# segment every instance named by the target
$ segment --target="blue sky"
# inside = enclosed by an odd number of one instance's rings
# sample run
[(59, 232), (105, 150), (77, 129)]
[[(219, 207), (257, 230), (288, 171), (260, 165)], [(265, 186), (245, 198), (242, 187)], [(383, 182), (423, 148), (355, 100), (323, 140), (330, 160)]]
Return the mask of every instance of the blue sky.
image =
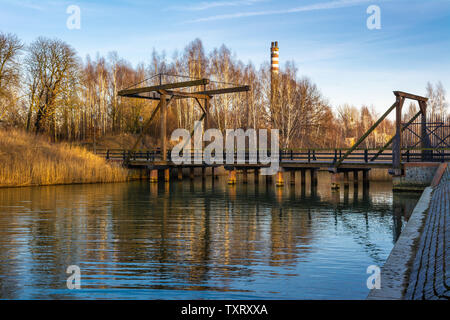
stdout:
[[(175, 50), (181, 50), (196, 37), (201, 39), (207, 51), (223, 44), (227, 45), (239, 59), (245, 62), (251, 61), (257, 66), (264, 62), (269, 62), (271, 41), (279, 41), (281, 66), (288, 60), (295, 62), (300, 74), (313, 80), (327, 99), (335, 106), (344, 103), (374, 105), (380, 113), (394, 102), (393, 89), (424, 95), (427, 81), (434, 83), (440, 80), (450, 92), (450, 0), (299, 0), (295, 1), (251, 0), (150, 1), (138, 0), (120, 1), (116, 0), (68, 1), (42, 0), (38, 1), (0, 0), (0, 31), (15, 33), (28, 44), (39, 36), (58, 37), (72, 45), (81, 57), (117, 51), (119, 55), (135, 64), (142, 62), (148, 63), (153, 49), (166, 52), (169, 58)], [(65, 26), (68, 15), (65, 11), (69, 5), (78, 5), (81, 9), (81, 30), (70, 30)], [(381, 10), (381, 30), (370, 30), (366, 27), (367, 9), (371, 5), (378, 5)]]

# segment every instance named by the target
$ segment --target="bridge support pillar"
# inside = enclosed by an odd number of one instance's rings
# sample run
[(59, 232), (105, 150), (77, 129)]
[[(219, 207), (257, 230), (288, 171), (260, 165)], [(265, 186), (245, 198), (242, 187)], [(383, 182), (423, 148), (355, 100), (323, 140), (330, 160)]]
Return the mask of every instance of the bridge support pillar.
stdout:
[(266, 185), (270, 185), (272, 182), (272, 175), (269, 174), (265, 176), (266, 178)]
[(296, 170), (295, 172), (294, 170), (290, 172), (290, 183), (291, 185), (295, 185), (296, 183)]
[(303, 188), (304, 188), (304, 187), (306, 184), (306, 171), (305, 169), (301, 169), (301, 184)]
[(168, 168), (166, 169), (164, 169), (164, 181), (166, 182), (170, 182), (170, 169)]
[(205, 180), (206, 178), (206, 167), (202, 167), (202, 180)]
[(190, 180), (194, 180), (195, 176), (194, 167), (190, 167), (190, 173), (189, 177), (190, 175)]
[(367, 189), (369, 185), (369, 170), (363, 170), (363, 187)]
[(150, 183), (157, 183), (158, 181), (158, 170), (151, 170), (150, 173)]
[(344, 173), (344, 188), (349, 188), (349, 173), (350, 172), (346, 171)]
[(284, 185), (284, 180), (283, 173), (280, 169), (277, 173), (276, 186), (279, 187), (283, 187)]
[(243, 169), (243, 183), (246, 184), (248, 183), (248, 174), (247, 169)]
[(358, 186), (358, 171), (356, 170), (353, 171), (353, 176), (354, 188), (356, 188), (357, 190)]
[(257, 184), (259, 183), (259, 170), (260, 169), (256, 168), (254, 170), (254, 183)]
[(331, 189), (336, 190), (340, 189), (339, 178), (339, 174), (337, 173), (331, 173)]
[(231, 185), (237, 184), (236, 183), (236, 171), (235, 169), (233, 170), (229, 170), (228, 184)]
[(318, 184), (317, 170), (315, 169), (310, 169), (311, 185), (312, 187), (316, 187)]
[(180, 165), (177, 170), (178, 180), (181, 181), (183, 180), (183, 169)]

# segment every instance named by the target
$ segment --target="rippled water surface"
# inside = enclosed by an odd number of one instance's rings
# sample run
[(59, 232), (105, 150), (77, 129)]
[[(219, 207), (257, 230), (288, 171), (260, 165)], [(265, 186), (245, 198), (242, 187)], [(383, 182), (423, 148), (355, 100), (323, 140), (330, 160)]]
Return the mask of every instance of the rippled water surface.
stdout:
[[(147, 182), (95, 185), (81, 185), (7, 189), (0, 189), (0, 298), (11, 299), (364, 299), (368, 293), (366, 268), (370, 265), (382, 266), (420, 195), (414, 194), (392, 195), (390, 183), (371, 183), (370, 192), (355, 192), (352, 185), (349, 190), (331, 193), (328, 179), (320, 179), (319, 190), (311, 192), (309, 186), (286, 186), (282, 189), (266, 185), (262, 179), (258, 187), (252, 183), (230, 187), (223, 178), (212, 183), (210, 178), (203, 183), (199, 178), (192, 183), (187, 180), (166, 185), (151, 185)], [(68, 290), (66, 283), (69, 274), (65, 272), (69, 265), (78, 265), (81, 270), (81, 290)]]

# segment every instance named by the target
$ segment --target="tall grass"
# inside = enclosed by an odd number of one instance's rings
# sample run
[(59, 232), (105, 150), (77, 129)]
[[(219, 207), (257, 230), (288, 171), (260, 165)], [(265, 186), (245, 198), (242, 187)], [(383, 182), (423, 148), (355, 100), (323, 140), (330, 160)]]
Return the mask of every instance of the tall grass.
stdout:
[(103, 158), (99, 157), (80, 147), (75, 147), (65, 143), (51, 143), (43, 137), (39, 137), (19, 130), (8, 130), (0, 129), (0, 187), (27, 186), (84, 183), (113, 182), (127, 181), (127, 171), (120, 167), (109, 164)]

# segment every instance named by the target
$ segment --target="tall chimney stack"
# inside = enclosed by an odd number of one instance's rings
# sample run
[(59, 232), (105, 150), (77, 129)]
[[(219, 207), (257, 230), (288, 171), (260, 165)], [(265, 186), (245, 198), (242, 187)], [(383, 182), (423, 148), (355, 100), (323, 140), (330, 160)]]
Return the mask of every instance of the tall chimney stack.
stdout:
[(278, 74), (279, 68), (279, 53), (278, 42), (276, 41), (271, 43), (271, 70), (272, 74)]
[(276, 94), (275, 94), (277, 90), (278, 82), (277, 80), (279, 71), (279, 53), (278, 42), (276, 41), (271, 43), (271, 77), (270, 100), (270, 104), (272, 108), (274, 107), (276, 98)]

